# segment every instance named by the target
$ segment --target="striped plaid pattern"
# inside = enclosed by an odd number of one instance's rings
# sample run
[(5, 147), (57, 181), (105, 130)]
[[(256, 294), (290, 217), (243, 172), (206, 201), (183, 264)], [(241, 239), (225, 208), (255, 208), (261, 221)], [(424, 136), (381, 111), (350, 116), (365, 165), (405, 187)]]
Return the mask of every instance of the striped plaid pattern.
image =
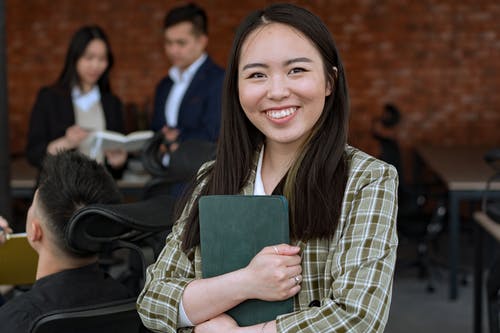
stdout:
[[(303, 278), (301, 291), (294, 298), (295, 312), (280, 316), (276, 319), (278, 332), (383, 332), (388, 316), (392, 291), (392, 281), (395, 263), (397, 243), (396, 224), (397, 202), (397, 173), (394, 168), (354, 148), (347, 146), (346, 151), (348, 157), (349, 175), (339, 225), (333, 238), (296, 243), (302, 248), (302, 258)], [(152, 330), (164, 332), (176, 332), (177, 311), (183, 290), (192, 279), (201, 278), (201, 260), (199, 247), (186, 254), (180, 250), (182, 232), (188, 207), (174, 227), (172, 233), (168, 236), (166, 245), (157, 262), (148, 268), (146, 285), (138, 299), (138, 311), (145, 325)], [(251, 180), (244, 190), (243, 194), (252, 194), (254, 174)], [(320, 306), (310, 306), (313, 301)]]

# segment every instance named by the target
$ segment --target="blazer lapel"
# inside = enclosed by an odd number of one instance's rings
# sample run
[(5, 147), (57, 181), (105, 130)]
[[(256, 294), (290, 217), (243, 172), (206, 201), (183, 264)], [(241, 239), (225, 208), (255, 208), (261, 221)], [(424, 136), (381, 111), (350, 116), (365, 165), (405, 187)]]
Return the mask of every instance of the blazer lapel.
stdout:
[(182, 100), (179, 111), (178, 120), (178, 124), (182, 124), (185, 123), (185, 120), (190, 117), (187, 106), (188, 105), (196, 102), (196, 100), (202, 98), (199, 93), (203, 92), (207, 79), (207, 70), (211, 63), (210, 59), (208, 57), (196, 73), (191, 82)]

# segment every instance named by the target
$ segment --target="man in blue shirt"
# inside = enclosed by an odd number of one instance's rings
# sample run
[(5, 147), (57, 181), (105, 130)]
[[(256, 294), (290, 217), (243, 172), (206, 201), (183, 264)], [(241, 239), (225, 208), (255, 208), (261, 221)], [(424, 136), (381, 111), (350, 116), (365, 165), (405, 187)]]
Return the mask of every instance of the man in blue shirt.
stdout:
[(221, 94), (224, 75), (223, 69), (214, 63), (205, 51), (208, 43), (207, 17), (205, 11), (194, 3), (183, 6), (177, 7), (167, 13), (164, 23), (164, 44), (166, 56), (172, 65), (167, 76), (160, 81), (156, 89), (154, 104), (154, 113), (152, 121), (152, 129), (156, 131), (162, 130), (169, 144), (170, 153), (175, 151), (180, 143), (186, 140), (195, 139), (213, 142), (217, 141), (220, 125)]

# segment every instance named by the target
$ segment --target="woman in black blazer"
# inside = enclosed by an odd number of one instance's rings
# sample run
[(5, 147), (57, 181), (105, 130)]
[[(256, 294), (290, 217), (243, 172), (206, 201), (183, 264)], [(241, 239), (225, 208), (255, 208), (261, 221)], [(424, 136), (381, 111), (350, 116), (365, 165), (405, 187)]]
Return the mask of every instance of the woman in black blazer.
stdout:
[[(77, 31), (71, 41), (67, 53), (64, 67), (57, 81), (53, 85), (40, 89), (31, 116), (26, 153), (28, 161), (39, 168), (46, 153), (55, 154), (58, 150), (73, 149), (80, 149), (92, 131), (105, 129), (119, 132), (123, 132), (123, 125), (122, 104), (118, 97), (112, 94), (109, 82), (109, 73), (113, 63), (113, 57), (109, 42), (103, 30), (97, 26), (84, 26)], [(127, 159), (127, 153), (122, 150), (104, 151), (105, 162), (115, 177), (119, 177)]]

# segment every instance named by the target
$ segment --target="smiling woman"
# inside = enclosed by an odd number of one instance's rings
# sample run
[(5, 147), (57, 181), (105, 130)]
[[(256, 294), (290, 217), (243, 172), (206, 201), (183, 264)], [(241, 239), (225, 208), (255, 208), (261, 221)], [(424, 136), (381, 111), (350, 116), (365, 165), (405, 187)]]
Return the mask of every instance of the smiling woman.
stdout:
[[(257, 29), (250, 34), (243, 45), (240, 58), (238, 83), (241, 106), (248, 118), (266, 138), (266, 152), (275, 149), (286, 149), (290, 151), (289, 157), (293, 155), (306, 140), (323, 111), (326, 96), (331, 95), (331, 85), (328, 81), (320, 54), (301, 32), (287, 25), (278, 23), (271, 23)], [(269, 170), (268, 165), (263, 165), (263, 173)], [(276, 184), (271, 184), (269, 194)], [(260, 50), (268, 50), (265, 54)]]
[[(226, 73), (223, 95), (222, 124), (216, 160), (202, 167), (162, 253), (155, 264), (149, 267), (145, 287), (138, 299), (138, 309), (144, 323), (153, 330), (175, 332), (178, 328), (193, 327), (198, 332), (383, 332), (389, 312), (397, 243), (395, 222), (397, 205), (397, 173), (392, 167), (346, 144), (349, 107), (344, 69), (332, 37), (320, 19), (306, 10), (289, 4), (276, 4), (250, 14), (242, 23), (236, 33)], [(203, 195), (237, 194), (250, 195), (280, 194), (288, 198), (289, 206), (291, 244), (276, 244), (263, 248), (245, 268), (212, 278), (202, 278), (198, 210), (198, 201)], [(294, 312), (278, 316), (274, 320), (242, 328), (224, 312), (249, 299), (272, 301), (283, 300), (293, 298)]]

